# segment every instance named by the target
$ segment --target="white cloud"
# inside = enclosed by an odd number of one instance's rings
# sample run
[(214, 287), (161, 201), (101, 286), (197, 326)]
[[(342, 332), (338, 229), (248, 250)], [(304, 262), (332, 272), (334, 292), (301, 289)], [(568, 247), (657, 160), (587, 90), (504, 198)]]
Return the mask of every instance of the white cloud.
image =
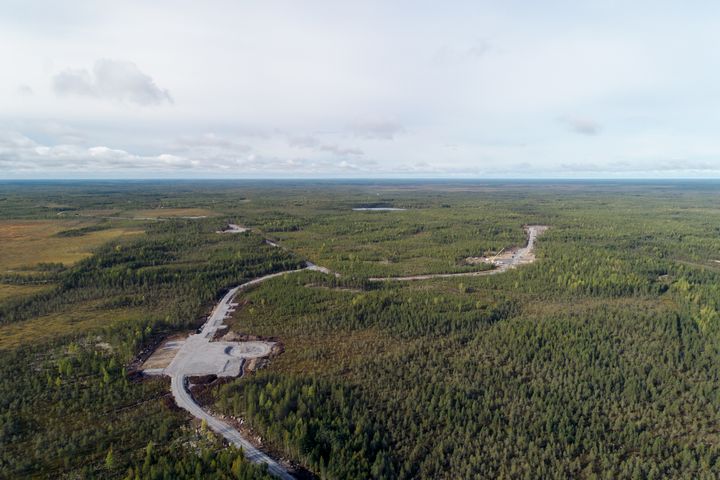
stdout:
[(358, 148), (344, 147), (332, 144), (327, 144), (322, 142), (316, 138), (311, 136), (291, 137), (288, 142), (291, 147), (295, 147), (309, 149), (319, 152), (323, 152), (342, 157), (347, 156), (359, 156), (364, 154), (364, 152)]
[(118, 172), (125, 175), (129, 172), (146, 170), (152, 172), (165, 171), (175, 176), (214, 177), (224, 175), (229, 171), (238, 176), (261, 175), (265, 172), (280, 173), (296, 172), (300, 176), (315, 175), (352, 170), (364, 170), (364, 165), (343, 160), (303, 158), (261, 154), (248, 146), (227, 141), (218, 141), (219, 150), (207, 151), (207, 144), (181, 148), (184, 153), (136, 154), (126, 150), (102, 146), (87, 147), (70, 144), (45, 145), (16, 132), (0, 132), (0, 165), (4, 170), (27, 174), (66, 172), (73, 176), (89, 174)]
[(131, 103), (146, 106), (173, 102), (168, 90), (159, 88), (153, 79), (142, 71), (132, 62), (102, 59), (95, 62), (92, 74), (84, 69), (75, 70), (68, 69), (54, 76), (53, 81), (54, 91), (59, 95), (74, 95), (85, 96)]
[(596, 122), (588, 118), (572, 116), (562, 116), (558, 120), (567, 127), (571, 131), (583, 135), (588, 135), (590, 136), (598, 134), (601, 130), (601, 126)]
[(120, 149), (114, 149), (104, 146), (83, 147), (69, 144), (45, 145), (37, 142), (16, 132), (6, 132), (0, 135), (0, 166), (20, 172), (41, 172), (57, 170), (69, 171), (126, 170), (147, 168), (152, 169), (168, 166), (179, 168), (189, 168), (198, 165), (194, 161), (180, 157), (166, 154), (154, 155), (136, 155)]
[(17, 89), (17, 93), (22, 96), (32, 96), (34, 93), (33, 89), (28, 85), (22, 84), (20, 85), (19, 85)]
[(456, 45), (443, 45), (436, 50), (431, 60), (436, 63), (441, 67), (449, 64), (461, 62), (474, 61), (478, 60), (484, 57), (492, 51), (492, 45), (488, 39), (477, 39), (474, 41), (466, 44)]
[(222, 170), (224, 176), (373, 175), (455, 175), (482, 176), (643, 174), (676, 175), (673, 165), (692, 175), (710, 175), (720, 151), (716, 130), (720, 117), (720, 98), (716, 95), (720, 66), (712, 49), (701, 48), (715, 40), (719, 7), (708, 4), (689, 9), (669, 3), (659, 8), (643, 0), (618, 8), (603, 2), (545, 2), (541, 5), (513, 2), (457, 2), (450, 10), (430, 3), (365, 1), (351, 2), (269, 0), (265, 2), (176, 3), (169, 0), (116, 2), (99, 8), (87, 2), (27, 0), (22, 9), (0, 16), (0, 55), (7, 67), (0, 78), (0, 130), (21, 135), (0, 145), (1, 178), (34, 168), (32, 175), (62, 176), (67, 172), (147, 176), (179, 175), (206, 176)]
[(391, 120), (381, 119), (365, 119), (353, 121), (348, 127), (348, 130), (354, 135), (361, 138), (370, 139), (392, 140), (397, 135), (405, 131), (403, 126), (396, 122)]

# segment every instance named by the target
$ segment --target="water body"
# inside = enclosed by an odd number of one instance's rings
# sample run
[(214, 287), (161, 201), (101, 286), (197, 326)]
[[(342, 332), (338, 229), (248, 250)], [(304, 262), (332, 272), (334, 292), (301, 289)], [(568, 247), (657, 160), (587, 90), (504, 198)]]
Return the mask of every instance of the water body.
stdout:
[(351, 210), (356, 211), (403, 211), (407, 210), (405, 208), (383, 207), (357, 207), (359, 208), (354, 208)]

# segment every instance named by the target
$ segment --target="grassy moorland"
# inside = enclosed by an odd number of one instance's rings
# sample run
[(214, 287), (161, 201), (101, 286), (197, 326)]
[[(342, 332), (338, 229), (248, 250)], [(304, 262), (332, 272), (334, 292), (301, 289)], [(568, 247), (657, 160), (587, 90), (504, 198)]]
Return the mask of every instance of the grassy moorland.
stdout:
[[(39, 260), (18, 246), (22, 260), (7, 254), (0, 271), (0, 477), (163, 478), (260, 478), (265, 475), (173, 407), (166, 381), (129, 379), (125, 366), (142, 350), (167, 334), (194, 327), (225, 288), (264, 273), (292, 268), (306, 258), (342, 273), (340, 278), (309, 272), (272, 280), (247, 293), (231, 324), (239, 332), (278, 337), (286, 349), (263, 370), (213, 389), (214, 409), (241, 416), (276, 450), (300, 462), (322, 478), (713, 478), (720, 466), (716, 413), (720, 405), (720, 234), (719, 183), (682, 183), (373, 183), (110, 183), (0, 185), (0, 218), (5, 232), (40, 226), (32, 249), (53, 252)], [(500, 275), (429, 280), (410, 283), (368, 283), (366, 277), (477, 270), (462, 260), (523, 242), (525, 224), (551, 225), (537, 244), (537, 262)], [(222, 236), (215, 233), (227, 220), (254, 228), (254, 233)], [(393, 206), (407, 210), (386, 212), (352, 211), (362, 206)], [(261, 242), (264, 235), (278, 240), (287, 249), (274, 249)]]
[(4, 273), (29, 271), (48, 263), (71, 265), (91, 255), (93, 250), (110, 241), (120, 237), (137, 234), (143, 232), (139, 228), (115, 226), (93, 222), (37, 220), (0, 220), (0, 241), (4, 247), (0, 251), (0, 270)]

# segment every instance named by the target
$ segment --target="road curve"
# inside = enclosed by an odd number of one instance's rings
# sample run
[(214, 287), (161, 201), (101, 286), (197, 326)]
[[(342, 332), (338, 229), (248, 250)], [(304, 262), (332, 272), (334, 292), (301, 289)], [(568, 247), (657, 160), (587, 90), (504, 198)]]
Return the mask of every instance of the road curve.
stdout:
[[(255, 447), (236, 429), (202, 409), (194, 400), (187, 387), (187, 380), (192, 363), (192, 359), (179, 353), (165, 371), (171, 378), (171, 390), (177, 405), (190, 413), (195, 417), (206, 422), (211, 430), (221, 435), (229, 442), (242, 449), (246, 458), (253, 463), (267, 465), (269, 473), (283, 480), (289, 480), (294, 478), (287, 470), (276, 461)], [(307, 262), (305, 268), (274, 273), (252, 280), (230, 289), (213, 310), (208, 320), (198, 334), (190, 336), (185, 342), (208, 342), (213, 338), (216, 331), (222, 326), (224, 321), (233, 305), (232, 301), (237, 293), (246, 288), (276, 277), (306, 270), (325, 271), (326, 269)]]
[(543, 225), (532, 225), (527, 227), (528, 237), (528, 242), (526, 246), (520, 249), (510, 258), (498, 264), (496, 269), (470, 272), (452, 273), (426, 274), (408, 276), (392, 277), (371, 277), (367, 280), (371, 282), (396, 281), (404, 281), (425, 280), (437, 278), (467, 277), (476, 276), (484, 276), (498, 274), (520, 265), (532, 262), (534, 259), (534, 249), (536, 238), (545, 231), (548, 227)]
[[(195, 401), (187, 388), (188, 366), (189, 362), (185, 359), (176, 357), (165, 371), (171, 378), (171, 390), (178, 406), (184, 409), (200, 420), (204, 420), (209, 428), (237, 447), (242, 448), (246, 458), (253, 463), (267, 465), (269, 473), (283, 480), (290, 480), (294, 478), (282, 465), (255, 447), (236, 429), (202, 409)], [(304, 268), (269, 274), (247, 282), (230, 289), (216, 306), (199, 334), (190, 336), (187, 341), (210, 341), (221, 326), (233, 306), (232, 302), (237, 292), (275, 277), (308, 270), (340, 276), (324, 267), (319, 266), (307, 261)], [(508, 260), (492, 270), (474, 272), (420, 275), (400, 277), (372, 277), (367, 280), (374, 282), (387, 281), (404, 281), (465, 276), (480, 276), (501, 273), (522, 264), (532, 262), (534, 245), (537, 236), (544, 232), (547, 226), (528, 226), (528, 244), (519, 250)], [(266, 240), (269, 245), (279, 247), (277, 243)]]

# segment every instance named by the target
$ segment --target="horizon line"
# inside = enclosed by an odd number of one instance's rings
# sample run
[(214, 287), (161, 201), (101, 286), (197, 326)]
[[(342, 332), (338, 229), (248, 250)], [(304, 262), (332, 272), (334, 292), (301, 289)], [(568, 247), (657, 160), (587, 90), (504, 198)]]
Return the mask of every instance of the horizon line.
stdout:
[(226, 182), (239, 181), (367, 181), (720, 181), (720, 176), (716, 177), (488, 177), (484, 178), (478, 177), (440, 177), (299, 177), (242, 177), (230, 178), (206, 177), (199, 178), (177, 177), (166, 178), (160, 177), (77, 177), (19, 178), (0, 178), (0, 182), (56, 182), (79, 181), (107, 181), (112, 182), (135, 181), (154, 181), (167, 182), (176, 181), (191, 182), (214, 181)]

